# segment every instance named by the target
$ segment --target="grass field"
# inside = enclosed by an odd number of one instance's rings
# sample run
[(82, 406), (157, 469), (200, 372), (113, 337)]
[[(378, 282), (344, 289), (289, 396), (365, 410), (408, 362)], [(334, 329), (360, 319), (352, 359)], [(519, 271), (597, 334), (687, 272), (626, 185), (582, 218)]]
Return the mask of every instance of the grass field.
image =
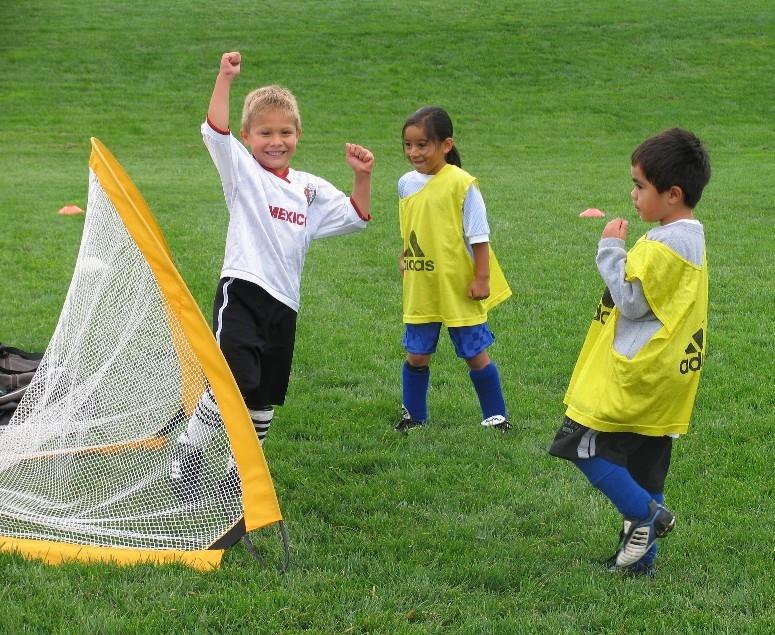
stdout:
[[(770, 0), (655, 2), (434, 2), (427, 0), (352, 3), (334, 0), (274, 3), (37, 1), (4, 1), (0, 7), (0, 221), (2, 342), (42, 351), (56, 324), (77, 254), (83, 219), (56, 215), (62, 204), (86, 204), (89, 138), (96, 135), (119, 158), (154, 211), (191, 291), (207, 316), (221, 263), (226, 217), (219, 181), (198, 133), (222, 51), (241, 50), (244, 70), (235, 86), (234, 129), (240, 97), (256, 85), (282, 82), (298, 95), (305, 130), (294, 165), (349, 189), (352, 180), (342, 154), (344, 141), (360, 142), (375, 151), (373, 223), (366, 233), (315, 243), (308, 258), (289, 401), (280, 409), (265, 451), (292, 540), (292, 569), (281, 577), (269, 565), (281, 555), (272, 528), (254, 534), (269, 563), (261, 568), (240, 545), (227, 553), (222, 569), (207, 575), (176, 567), (48, 566), (0, 555), (0, 633), (772, 633), (775, 622), (775, 445), (773, 441), (775, 152), (775, 17)], [(631, 241), (647, 230), (630, 205), (629, 153), (644, 137), (676, 124), (696, 131), (712, 153), (713, 177), (696, 212), (705, 224), (711, 273), (710, 347), (691, 432), (676, 444), (666, 497), (678, 516), (677, 530), (661, 543), (658, 576), (652, 580), (612, 578), (599, 564), (616, 545), (617, 513), (570, 467), (545, 453), (563, 412), (562, 395), (602, 286), (593, 261), (602, 222), (576, 217), (589, 206), (631, 219)], [(442, 105), (452, 114), (464, 167), (480, 178), (498, 255), (515, 295), (490, 316), (498, 341), (491, 351), (501, 370), (514, 430), (504, 437), (480, 429), (478, 405), (463, 366), (445, 340), (434, 361), (431, 397), (432, 426), (404, 440), (393, 432), (400, 402), (401, 328), (396, 179), (409, 168), (401, 154), (400, 131), (406, 115), (428, 102)]]

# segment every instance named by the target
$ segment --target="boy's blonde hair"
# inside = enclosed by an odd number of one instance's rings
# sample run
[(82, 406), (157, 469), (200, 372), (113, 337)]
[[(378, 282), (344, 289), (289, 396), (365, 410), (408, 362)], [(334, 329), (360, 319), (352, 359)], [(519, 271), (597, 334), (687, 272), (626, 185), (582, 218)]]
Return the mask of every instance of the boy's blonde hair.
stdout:
[(248, 130), (250, 123), (259, 115), (270, 110), (278, 110), (288, 115), (293, 121), (299, 134), (301, 130), (301, 120), (298, 105), (295, 97), (288, 89), (278, 85), (270, 85), (255, 89), (247, 95), (244, 102), (241, 125), (242, 130)]

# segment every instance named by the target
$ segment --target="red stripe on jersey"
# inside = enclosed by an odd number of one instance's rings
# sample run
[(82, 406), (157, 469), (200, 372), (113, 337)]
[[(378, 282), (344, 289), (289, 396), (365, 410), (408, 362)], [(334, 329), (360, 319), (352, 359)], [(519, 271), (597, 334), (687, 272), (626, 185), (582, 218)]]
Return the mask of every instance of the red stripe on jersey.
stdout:
[(370, 214), (364, 214), (356, 203), (352, 197), (350, 197), (350, 201), (353, 207), (360, 218), (365, 221), (370, 221), (372, 218)]
[(222, 135), (229, 135), (231, 130), (227, 128), (225, 131), (216, 126), (209, 118), (210, 117), (206, 117), (206, 120), (211, 129), (218, 133)]
[(259, 162), (254, 155), (253, 159), (254, 158), (261, 168), (279, 178), (289, 183), (291, 181), (287, 178), (289, 173), (289, 167), (284, 168), (282, 171), (278, 171), (264, 165)]

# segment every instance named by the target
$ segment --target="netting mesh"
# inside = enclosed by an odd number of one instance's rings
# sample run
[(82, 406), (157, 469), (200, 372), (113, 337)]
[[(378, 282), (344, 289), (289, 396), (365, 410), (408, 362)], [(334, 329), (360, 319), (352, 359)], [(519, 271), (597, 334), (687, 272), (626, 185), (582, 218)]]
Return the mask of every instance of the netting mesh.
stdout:
[(199, 467), (195, 495), (181, 497), (170, 482), (170, 465), (176, 442), (208, 384), (202, 369), (144, 257), (132, 239), (95, 174), (90, 170), (89, 199), (82, 242), (74, 274), (59, 322), (38, 371), (10, 423), (0, 435), (0, 535), (97, 546), (181, 550), (206, 549), (242, 515), (239, 480), (225, 478), (230, 460), (229, 444), (221, 420), (216, 421)]

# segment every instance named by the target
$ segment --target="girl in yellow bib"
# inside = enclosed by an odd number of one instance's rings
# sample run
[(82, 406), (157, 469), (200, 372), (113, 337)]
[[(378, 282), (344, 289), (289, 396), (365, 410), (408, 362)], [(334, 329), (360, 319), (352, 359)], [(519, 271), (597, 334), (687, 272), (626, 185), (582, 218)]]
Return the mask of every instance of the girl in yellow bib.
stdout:
[(506, 431), (510, 428), (498, 369), (489, 356), (488, 349), (495, 339), (487, 324), (487, 311), (510, 297), (511, 291), (490, 247), (486, 209), (475, 178), (460, 168), (460, 156), (454, 144), (452, 121), (443, 109), (429, 106), (420, 109), (408, 118), (402, 130), (405, 155), (415, 169), (400, 177), (398, 185), (400, 226), (403, 243), (399, 265), (403, 276), (403, 320), (405, 324), (403, 343), (407, 356), (402, 371), (403, 404), (402, 417), (395, 429), (404, 434), (428, 421), (427, 399), (430, 377), (429, 363), (436, 348), (442, 324), (446, 325), (457, 355), (465, 360), (482, 410), (482, 425)]
[(664, 506), (664, 485), (670, 463), (673, 438), (688, 429), (707, 344), (708, 281), (703, 227), (692, 213), (710, 176), (709, 159), (699, 140), (690, 132), (675, 128), (645, 140), (631, 156), (632, 198), (641, 220), (660, 224), (638, 240), (628, 253), (624, 247), (628, 229), (627, 220), (615, 219), (607, 224), (598, 245), (596, 264), (606, 287), (581, 350), (565, 396), (566, 415), (550, 449), (550, 454), (573, 461), (595, 487), (608, 497), (624, 518), (618, 550), (607, 562), (607, 569), (634, 575), (654, 575), (657, 539), (674, 528), (675, 515)]

